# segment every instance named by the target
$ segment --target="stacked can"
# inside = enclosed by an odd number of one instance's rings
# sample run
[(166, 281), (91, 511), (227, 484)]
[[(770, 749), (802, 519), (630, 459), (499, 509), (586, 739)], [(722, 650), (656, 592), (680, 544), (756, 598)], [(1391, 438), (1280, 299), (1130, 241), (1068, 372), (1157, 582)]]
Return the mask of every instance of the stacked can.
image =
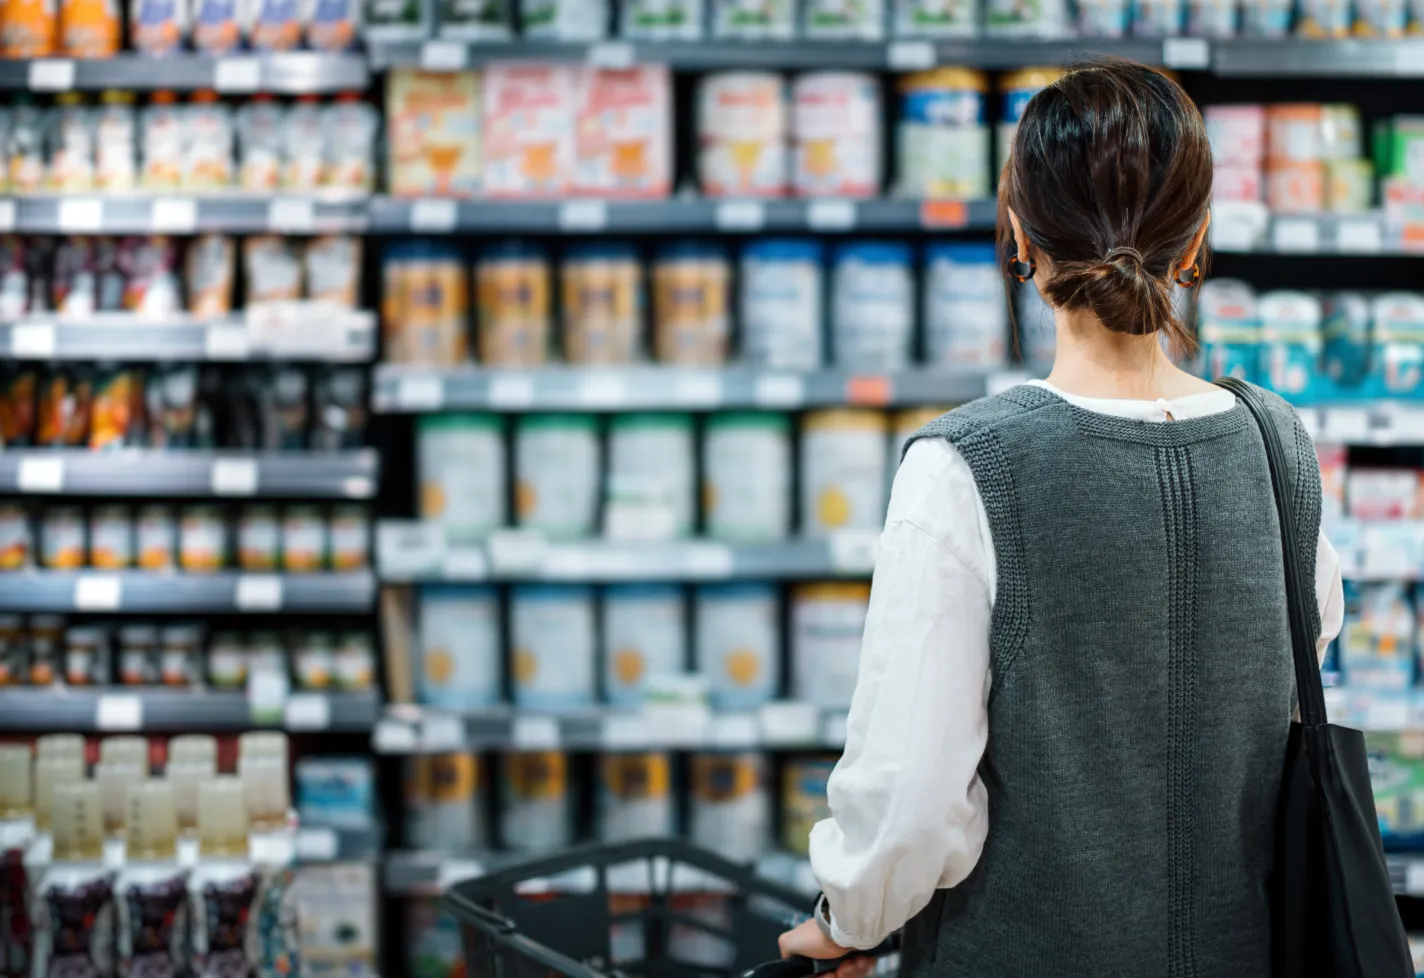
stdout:
[(1032, 67), (1009, 73), (1001, 78), (999, 88), (1002, 98), (1002, 116), (997, 128), (997, 160), (1000, 170), (1007, 163), (1019, 123), (1032, 97), (1044, 88), (1056, 82), (1064, 73), (1063, 69), (1052, 67)]
[(1322, 108), (1321, 149), (1326, 171), (1325, 210), (1338, 213), (1359, 213), (1369, 210), (1373, 201), (1374, 167), (1370, 160), (1362, 158), (1362, 129), (1359, 111), (1353, 104), (1327, 103)]
[(1206, 110), (1205, 118), (1214, 164), (1213, 201), (1260, 201), (1263, 194), (1262, 175), (1265, 152), (1266, 109), (1258, 104), (1209, 106)]
[(1283, 103), (1266, 107), (1266, 200), (1270, 209), (1277, 214), (1317, 213), (1325, 209), (1325, 170), (1322, 151), (1323, 107), (1320, 103)]
[(984, 104), (989, 82), (982, 73), (963, 68), (949, 67), (908, 75), (901, 79), (902, 106), (898, 132), (900, 168), (899, 192), (909, 197), (979, 199), (989, 196), (990, 185), (989, 132)]

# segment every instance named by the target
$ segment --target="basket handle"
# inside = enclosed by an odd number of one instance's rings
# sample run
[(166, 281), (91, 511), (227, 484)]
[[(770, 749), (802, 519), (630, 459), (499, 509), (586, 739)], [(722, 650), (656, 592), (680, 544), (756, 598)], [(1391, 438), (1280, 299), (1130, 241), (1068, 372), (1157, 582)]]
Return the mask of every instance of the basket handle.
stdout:
[(808, 978), (816, 974), (830, 972), (846, 961), (860, 957), (878, 958), (899, 950), (900, 943), (898, 934), (891, 937), (877, 947), (867, 951), (858, 951), (837, 959), (818, 960), (797, 956), (765, 962), (744, 972), (740, 978)]
[(485, 927), (494, 933), (505, 935), (514, 934), (517, 930), (517, 925), (510, 919), (483, 905), (471, 902), (464, 904), (461, 908), (462, 912), (472, 916), (480, 918)]

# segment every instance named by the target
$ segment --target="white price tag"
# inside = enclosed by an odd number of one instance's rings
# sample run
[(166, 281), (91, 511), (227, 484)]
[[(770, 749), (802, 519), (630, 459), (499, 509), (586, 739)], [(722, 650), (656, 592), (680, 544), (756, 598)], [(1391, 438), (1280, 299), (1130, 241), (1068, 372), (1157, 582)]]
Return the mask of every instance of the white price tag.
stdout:
[(482, 581), (488, 578), (488, 561), (484, 551), (476, 547), (465, 546), (448, 550), (444, 555), (441, 564), (442, 575), (445, 579), (455, 581)]
[(195, 231), (197, 223), (197, 204), (193, 198), (160, 198), (153, 201), (150, 217), (150, 229), (156, 233), (190, 234)]
[(888, 45), (886, 53), (889, 69), (897, 71), (913, 71), (931, 68), (936, 64), (936, 54), (934, 45), (931, 41), (911, 40), (894, 42)]
[(395, 402), (400, 408), (410, 411), (438, 411), (444, 404), (444, 385), (441, 377), (431, 374), (414, 374), (400, 377), (397, 382)]
[(732, 574), (734, 563), (733, 551), (728, 547), (716, 544), (693, 543), (687, 545), (683, 552), (683, 570), (688, 578), (704, 580), (729, 578)]
[(214, 495), (227, 496), (248, 496), (255, 495), (258, 489), (259, 475), (257, 461), (251, 458), (219, 458), (214, 461), (211, 472), (211, 490)]
[(522, 410), (533, 405), (535, 398), (535, 387), (533, 379), (529, 375), (496, 373), (489, 379), (487, 399), (490, 407), (500, 410)]
[(1180, 69), (1206, 69), (1210, 67), (1211, 60), (1209, 43), (1206, 39), (1195, 37), (1170, 37), (1163, 40), (1163, 63), (1166, 67)]
[(16, 202), (13, 200), (0, 200), (0, 231), (6, 232), (10, 232), (14, 230), (16, 222)]
[(559, 749), (561, 741), (558, 721), (554, 717), (524, 715), (515, 717), (512, 724), (511, 736), (512, 744), (516, 749), (530, 751)]
[(632, 44), (624, 42), (601, 42), (590, 45), (587, 55), (588, 64), (595, 67), (615, 69), (627, 69), (635, 63), (635, 50)]
[(806, 218), (808, 227), (813, 230), (830, 232), (852, 230), (856, 226), (857, 210), (854, 201), (829, 199), (812, 201), (807, 205)]
[(295, 834), (285, 829), (260, 833), (254, 832), (249, 835), (249, 859), (262, 866), (290, 866), (295, 858)]
[(441, 564), (445, 553), (445, 531), (439, 524), (413, 521), (382, 521), (376, 527), (376, 552), (382, 574), (398, 577), (408, 577), (432, 571)]
[(465, 728), (463, 720), (458, 717), (434, 714), (422, 716), (420, 741), (422, 750), (430, 752), (440, 752), (461, 750), (466, 746)]
[(605, 409), (622, 407), (627, 402), (627, 393), (624, 381), (620, 378), (600, 373), (592, 373), (584, 377), (580, 384), (578, 394), (579, 401), (582, 406), (589, 409)]
[(488, 553), (493, 566), (499, 574), (529, 574), (537, 572), (543, 565), (549, 550), (547, 541), (540, 533), (521, 530), (500, 530), (492, 532), (487, 541)]
[(219, 58), (214, 67), (214, 88), (221, 93), (256, 93), (261, 87), (261, 63), (257, 58), (247, 57)]
[(723, 399), (721, 378), (714, 373), (691, 372), (679, 374), (674, 381), (673, 390), (673, 398), (678, 405), (693, 408), (714, 408), (720, 406)]
[(442, 892), (462, 882), (479, 877), (484, 874), (480, 864), (471, 860), (453, 859), (442, 859), (437, 870), (437, 888)]
[(1376, 220), (1366, 219), (1349, 219), (1339, 222), (1336, 243), (1339, 251), (1354, 253), (1379, 253), (1382, 249), (1382, 237), (1380, 224)]
[(336, 832), (328, 827), (304, 827), (297, 830), (295, 845), (297, 858), (304, 862), (329, 862), (335, 860), (339, 853), (339, 840)]
[(412, 231), (420, 232), (447, 233), (455, 229), (458, 218), (458, 204), (455, 200), (435, 198), (415, 200), (410, 207), (410, 227)]
[(847, 734), (848, 717), (846, 713), (836, 712), (825, 717), (823, 724), (823, 741), (828, 748), (841, 749), (845, 746)]
[(377, 723), (373, 733), (373, 747), (378, 754), (406, 754), (414, 752), (418, 747), (418, 740), (414, 729), (410, 724), (399, 721), (384, 719)]
[(30, 62), (28, 69), (28, 89), (38, 92), (61, 92), (73, 89), (75, 82), (76, 66), (74, 61), (66, 59), (43, 59)]
[(284, 726), (290, 731), (311, 730), (328, 730), (331, 725), (330, 699), (324, 694), (318, 693), (293, 693), (287, 699), (284, 710)]
[(283, 602), (283, 580), (279, 575), (246, 574), (238, 578), (235, 593), (235, 605), (238, 610), (246, 612), (277, 611), (281, 609)]
[(48, 359), (54, 357), (56, 350), (56, 327), (50, 323), (18, 323), (11, 329), (11, 346), (10, 355), (18, 359)]
[(758, 714), (763, 740), (769, 744), (799, 746), (817, 743), (819, 733), (818, 726), (819, 718), (817, 709), (813, 704), (796, 702), (779, 702), (764, 705)]
[(768, 374), (756, 378), (753, 391), (753, 400), (759, 407), (772, 408), (797, 408), (803, 405), (805, 398), (804, 380), (799, 376), (787, 374)]
[(312, 200), (301, 198), (281, 198), (271, 201), (268, 211), (268, 228), (274, 232), (295, 233), (306, 233), (313, 230), (315, 223), (315, 210)]
[(1289, 218), (1283, 217), (1277, 219), (1272, 228), (1272, 242), (1275, 249), (1282, 252), (1304, 253), (1317, 252), (1320, 244), (1319, 225), (1313, 218)]
[(76, 579), (73, 600), (76, 611), (85, 611), (109, 612), (119, 610), (122, 603), (122, 579), (115, 575), (93, 574), (85, 574)]
[(466, 66), (469, 52), (463, 43), (448, 41), (428, 41), (423, 44), (420, 54), (420, 65), (423, 70), (435, 72), (453, 72), (463, 70)]
[(1406, 863), (1405, 880), (1405, 893), (1411, 896), (1424, 896), (1424, 859), (1415, 858)]
[(712, 721), (710, 738), (712, 746), (721, 749), (749, 749), (757, 746), (760, 739), (760, 729), (755, 714), (745, 713), (715, 714)]
[(245, 325), (235, 324), (215, 324), (207, 328), (204, 347), (206, 359), (218, 361), (239, 361), (249, 358), (250, 346), (249, 333)]
[(765, 224), (765, 206), (763, 202), (755, 200), (730, 200), (718, 202), (714, 217), (716, 226), (719, 230), (734, 232), (753, 232), (761, 230)]
[(605, 749), (616, 751), (646, 748), (653, 742), (645, 718), (639, 714), (610, 714), (604, 718), (602, 733), (602, 743)]
[(842, 530), (833, 532), (829, 538), (830, 559), (832, 568), (840, 573), (867, 574), (873, 571), (878, 550), (878, 533), (874, 531), (852, 531)]
[(650, 703), (644, 707), (644, 716), (654, 741), (658, 745), (681, 746), (701, 746), (710, 740), (711, 714), (705, 703)]
[(605, 230), (608, 221), (607, 206), (603, 200), (570, 200), (562, 203), (559, 208), (558, 221), (560, 230), (567, 232), (595, 232)]
[(80, 198), (71, 200), (60, 200), (58, 207), (58, 225), (61, 232), (70, 233), (95, 233), (103, 228), (103, 209), (102, 200), (98, 198)]
[(17, 488), (24, 493), (54, 493), (62, 490), (64, 482), (64, 463), (62, 458), (31, 455), (20, 459), (17, 474)]
[(135, 731), (143, 728), (143, 703), (140, 697), (135, 695), (101, 695), (97, 701), (95, 724), (97, 729), (104, 731)]

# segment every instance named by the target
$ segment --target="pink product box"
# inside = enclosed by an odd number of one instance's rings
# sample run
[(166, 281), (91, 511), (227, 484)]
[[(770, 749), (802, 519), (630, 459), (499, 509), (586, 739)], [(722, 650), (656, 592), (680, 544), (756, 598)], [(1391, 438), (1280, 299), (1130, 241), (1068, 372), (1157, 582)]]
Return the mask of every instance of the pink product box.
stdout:
[(1237, 202), (1248, 201), (1261, 201), (1263, 194), (1263, 175), (1259, 166), (1246, 166), (1216, 165), (1214, 172), (1212, 195), (1213, 200)]
[(1265, 110), (1263, 105), (1220, 105), (1206, 107), (1205, 120), (1214, 160), (1219, 169), (1222, 165), (1259, 168), (1265, 154)]
[(1352, 469), (1347, 476), (1348, 513), (1353, 518), (1363, 520), (1398, 520), (1418, 518), (1421, 514), (1419, 494), (1420, 486), (1419, 472), (1412, 470), (1386, 469)]

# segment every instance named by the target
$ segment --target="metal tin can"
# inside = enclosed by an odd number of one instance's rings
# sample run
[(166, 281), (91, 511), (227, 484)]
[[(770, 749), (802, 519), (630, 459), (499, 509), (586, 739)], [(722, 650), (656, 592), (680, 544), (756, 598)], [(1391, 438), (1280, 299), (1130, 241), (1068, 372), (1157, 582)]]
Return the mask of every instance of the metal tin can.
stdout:
[(1135, 37), (1171, 37), (1180, 35), (1183, 31), (1186, 3), (1182, 0), (1135, 0), (1133, 13), (1132, 32)]
[(883, 523), (886, 505), (886, 444), (888, 432), (885, 416), (876, 411), (847, 409), (810, 412), (803, 419), (800, 456), (802, 533), (811, 536), (821, 536), (836, 530), (878, 530)]
[(492, 588), (457, 585), (426, 585), (418, 590), (419, 654), (417, 693), (420, 703), (442, 708), (469, 709), (495, 705), (501, 698), (500, 678), (502, 649), (498, 601)]
[(1000, 366), (1006, 362), (1009, 325), (1001, 270), (992, 243), (934, 243), (927, 248), (923, 288), (923, 309), (925, 356), (928, 363), (938, 366), (975, 369)]
[(167, 570), (175, 568), (178, 530), (174, 512), (171, 507), (158, 505), (141, 507), (137, 514), (135, 535), (138, 566), (145, 570)]
[(330, 563), (334, 571), (348, 571), (367, 567), (369, 563), (370, 539), (370, 517), (368, 508), (361, 505), (339, 505), (332, 508), (329, 521)]
[(54, 683), (58, 676), (64, 636), (64, 620), (61, 616), (41, 615), (32, 617), (30, 621), (30, 656), (29, 681), (31, 685), (48, 685)]
[(150, 685), (158, 679), (158, 630), (151, 624), (131, 624), (119, 629), (119, 648), (117, 672), (119, 683), (127, 685)]
[(543, 710), (575, 709), (592, 705), (596, 699), (594, 606), (592, 589), (580, 586), (527, 585), (512, 588), (510, 599), (513, 701), (520, 708)]
[(642, 352), (643, 291), (642, 270), (636, 251), (631, 244), (577, 244), (566, 251), (561, 270), (561, 285), (563, 320), (563, 351), (565, 362), (572, 364), (627, 364), (636, 361)]
[(238, 525), (238, 559), (241, 570), (253, 572), (270, 572), (278, 569), (281, 538), (281, 526), (275, 507), (264, 505), (247, 506), (242, 510)]
[(651, 677), (683, 674), (687, 657), (684, 601), (681, 589), (673, 584), (643, 584), (608, 587), (604, 594), (602, 613), (603, 681), (605, 699), (614, 707), (635, 707), (641, 704), (645, 683)]
[(320, 508), (313, 506), (293, 506), (286, 509), (282, 518), (282, 566), (286, 572), (312, 572), (321, 570), (327, 566), (328, 536), (326, 522)]
[[(198, 683), (201, 672), (199, 663), (205, 627), (199, 622), (176, 622), (163, 627), (159, 634), (158, 672), (160, 681), (167, 686), (186, 686)], [(239, 644), (237, 678), (231, 685), (241, 685), (245, 680), (245, 653)]]
[(980, 199), (989, 196), (991, 183), (990, 135), (985, 107), (988, 80), (980, 71), (948, 67), (904, 76), (899, 85), (902, 98), (898, 135), (900, 169), (899, 189), (903, 195), (918, 198)]
[(275, 674), (285, 676), (289, 675), (288, 652), (280, 634), (273, 632), (255, 632), (250, 635), (247, 647), (246, 660), (249, 677), (260, 673)]
[(418, 848), (466, 851), (486, 846), (489, 840), (484, 811), (484, 764), (479, 757), (465, 752), (407, 757), (404, 762), (404, 802), (408, 844)]
[(1327, 103), (1321, 106), (1321, 155), (1326, 161), (1357, 159), (1361, 155), (1362, 143), (1362, 127), (1358, 107), (1348, 103)]
[(90, 513), (89, 537), (91, 566), (102, 569), (124, 569), (132, 566), (134, 561), (134, 531), (133, 514), (129, 507), (121, 505), (106, 505), (97, 507)]
[(692, 532), (695, 506), (695, 454), (692, 416), (680, 414), (628, 414), (615, 416), (610, 420), (608, 458), (605, 482), (604, 535), (614, 539), (667, 539), (683, 537)]
[(1314, 164), (1322, 160), (1323, 106), (1319, 103), (1280, 103), (1266, 106), (1267, 162), (1270, 167), (1299, 164)]
[(1351, 27), (1351, 14), (1352, 4), (1347, 0), (1303, 0), (1299, 8), (1296, 32), (1300, 36), (1314, 38), (1342, 38), (1349, 35)]
[(556, 751), (505, 754), (502, 759), (503, 780), (501, 829), (502, 841), (507, 849), (545, 854), (565, 848), (572, 842), (573, 810), (567, 755)]
[(1239, 24), (1241, 12), (1241, 0), (1189, 0), (1187, 16), (1187, 33), (1193, 36), (1217, 38), (1235, 37), (1239, 31)]
[(546, 253), (540, 248), (513, 241), (488, 248), (481, 256), (476, 270), (479, 322), (479, 359), (489, 366), (541, 366), (546, 362), (552, 337), (552, 294), (551, 275)]
[(794, 699), (829, 708), (848, 708), (855, 686), (871, 586), (862, 582), (828, 582), (800, 585), (793, 590), (790, 627), (792, 664), (791, 691)]
[(783, 771), (782, 810), (782, 845), (788, 852), (805, 857), (808, 853), (810, 831), (816, 823), (830, 817), (827, 789), (828, 781), (837, 761), (833, 756), (801, 756), (789, 759)]
[(705, 75), (698, 86), (698, 173), (703, 193), (709, 196), (772, 197), (785, 195), (787, 187), (787, 97), (784, 78), (771, 72), (726, 72)]
[(720, 710), (741, 710), (754, 709), (775, 698), (780, 674), (780, 642), (777, 591), (773, 585), (758, 582), (699, 587), (696, 592), (694, 635), (695, 671), (708, 680), (713, 708)]
[(855, 370), (898, 370), (909, 367), (914, 337), (914, 290), (910, 248), (906, 245), (889, 242), (855, 242), (838, 245), (833, 258), (831, 316), (831, 358), (834, 365)]
[(712, 35), (718, 38), (735, 38), (747, 40), (790, 40), (795, 34), (795, 5), (793, 0), (762, 0), (756, 3), (747, 3), (742, 0), (713, 0)]
[(807, 0), (802, 6), (802, 20), (804, 35), (812, 39), (851, 39), (865, 41), (878, 41), (884, 38), (886, 11), (885, 0), (861, 0), (855, 3), (847, 3), (842, 0)]
[(756, 239), (744, 246), (740, 263), (741, 356), (749, 365), (788, 370), (813, 370), (822, 367), (824, 360), (823, 322), (824, 286), (822, 266), (823, 252), (820, 243), (809, 239)]
[(792, 135), (793, 144), (792, 187), (800, 196), (863, 197), (878, 195), (883, 181), (880, 91), (879, 80), (868, 74), (853, 72), (813, 72), (799, 76), (793, 84)]
[(110, 651), (108, 630), (101, 626), (89, 625), (70, 625), (65, 633), (64, 678), (67, 685), (107, 685), (110, 677), (109, 659)]
[(597, 417), (587, 414), (527, 414), (515, 421), (514, 447), (516, 516), (519, 526), (539, 532), (552, 539), (577, 539), (591, 536), (597, 528), (601, 450)]
[(1294, 0), (1243, 0), (1242, 21), (1242, 32), (1243, 36), (1282, 38), (1290, 33), (1294, 10)]
[(600, 842), (610, 844), (649, 838), (665, 838), (675, 835), (673, 799), (671, 789), (671, 761), (668, 754), (659, 752), (603, 754), (599, 760), (599, 779), (597, 833)]
[(1360, 37), (1394, 38), (1403, 37), (1409, 18), (1409, 10), (1405, 0), (1357, 0), (1355, 7), (1354, 33)]
[(442, 524), (453, 541), (478, 541), (507, 523), (505, 444), (503, 434), (503, 422), (498, 416), (481, 414), (445, 414), (423, 416), (418, 420), (416, 458), (419, 481), (419, 516)]
[(767, 781), (766, 756), (759, 752), (694, 754), (691, 759), (692, 796), (689, 835), (692, 843), (736, 862), (749, 862), (763, 855), (770, 842), (772, 814)]
[(21, 506), (10, 504), (0, 504), (0, 570), (17, 570), (29, 565), (33, 555), (33, 546), (30, 522), (27, 514)]
[(717, 539), (760, 542), (785, 539), (791, 530), (792, 470), (790, 419), (780, 413), (732, 412), (708, 415), (702, 441), (703, 507), (707, 536)]
[(293, 644), (293, 672), (299, 688), (312, 690), (328, 689), (333, 683), (333, 637), (329, 632), (314, 631), (296, 636)]
[(183, 507), (179, 525), (179, 564), (183, 570), (193, 572), (212, 572), (222, 569), (228, 562), (228, 529), (221, 510), (209, 504)]
[(978, 32), (977, 5), (956, 0), (895, 0), (894, 11), (894, 34), (898, 37), (962, 37), (973, 36)]
[(247, 650), (242, 638), (235, 632), (221, 632), (213, 635), (208, 647), (206, 659), (208, 682), (214, 687), (226, 689), (238, 688), (245, 684), (248, 675)]
[(29, 680), (28, 643), (22, 619), (19, 615), (0, 615), (0, 687), (23, 685)]
[(1078, 35), (1082, 37), (1119, 38), (1126, 34), (1131, 16), (1131, 6), (1128, 0), (1077, 0), (1075, 7), (1077, 14)]
[(685, 240), (666, 246), (658, 252), (653, 269), (654, 353), (659, 362), (690, 366), (719, 366), (726, 361), (730, 330), (729, 313), (730, 269), (724, 250), (715, 244)]
[(1355, 214), (1369, 212), (1372, 203), (1374, 184), (1374, 169), (1370, 160), (1356, 159), (1330, 160), (1326, 165), (1327, 181), (1325, 200), (1325, 209), (1330, 212)]
[(1029, 102), (1035, 94), (1058, 80), (1064, 73), (1064, 69), (1053, 67), (1030, 67), (1011, 72), (1001, 77), (998, 86), (1002, 99), (1002, 114), (997, 127), (997, 151), (996, 166), (1000, 170), (1008, 161), (1019, 122)]
[(347, 691), (362, 691), (371, 689), (375, 681), (375, 656), (370, 635), (360, 632), (349, 632), (340, 636), (333, 657), (333, 664), (335, 683), (338, 688)]
[(1266, 108), (1259, 104), (1209, 106), (1203, 111), (1214, 164), (1247, 167), (1259, 169), (1265, 156), (1266, 128)]
[(87, 553), (86, 528), (82, 512), (77, 506), (54, 506), (46, 509), (42, 514), (41, 537), (42, 546), (41, 563), (47, 569), (58, 570), (79, 568), (85, 565)]

